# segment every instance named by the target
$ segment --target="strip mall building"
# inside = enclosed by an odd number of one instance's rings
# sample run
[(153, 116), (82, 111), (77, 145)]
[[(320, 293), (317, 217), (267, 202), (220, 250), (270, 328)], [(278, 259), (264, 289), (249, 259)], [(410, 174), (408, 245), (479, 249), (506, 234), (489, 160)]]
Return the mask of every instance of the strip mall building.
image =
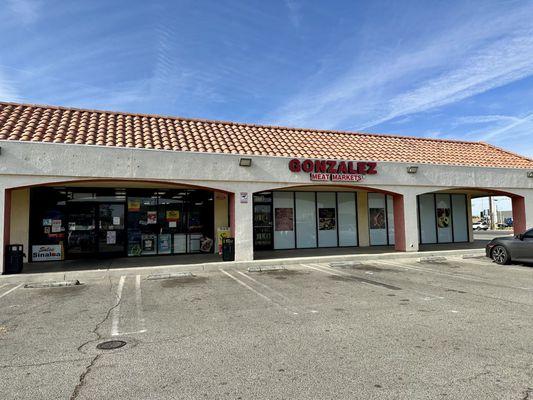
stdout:
[(398, 251), (418, 251), (420, 244), (436, 244), (474, 241), (471, 226), (471, 198), (489, 195), (506, 195), (512, 198), (515, 233), (533, 226), (533, 160), (503, 150), (484, 143), (289, 128), (22, 104), (0, 103), (0, 206), (4, 216), (0, 232), (4, 245), (23, 243), (29, 262), (81, 258), (139, 256), (217, 252), (220, 235), (234, 235), (236, 261), (252, 260), (258, 251), (281, 249), (392, 246)]

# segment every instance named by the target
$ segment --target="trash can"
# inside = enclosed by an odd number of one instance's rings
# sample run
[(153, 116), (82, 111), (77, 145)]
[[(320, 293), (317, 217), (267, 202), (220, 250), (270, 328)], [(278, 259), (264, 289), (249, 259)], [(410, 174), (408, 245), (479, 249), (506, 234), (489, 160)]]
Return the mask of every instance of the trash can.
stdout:
[(5, 274), (16, 274), (22, 272), (23, 262), (23, 257), (25, 256), (23, 252), (23, 244), (12, 244), (6, 246), (5, 261)]
[(223, 238), (222, 245), (222, 260), (225, 261), (234, 261), (235, 257), (235, 247), (234, 238), (229, 237), (227, 238)]

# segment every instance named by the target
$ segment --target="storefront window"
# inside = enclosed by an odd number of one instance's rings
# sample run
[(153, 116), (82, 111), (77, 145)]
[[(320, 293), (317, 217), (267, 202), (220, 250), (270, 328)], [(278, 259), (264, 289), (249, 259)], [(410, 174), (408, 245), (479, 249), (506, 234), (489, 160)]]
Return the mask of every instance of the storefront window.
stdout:
[(339, 246), (357, 246), (358, 240), (356, 206), (356, 200), (357, 196), (356, 193), (346, 192), (337, 193), (338, 212)]
[(318, 218), (318, 247), (336, 247), (338, 243), (337, 240), (337, 229), (338, 225), (337, 221), (336, 194), (329, 192), (317, 192), (317, 201), (316, 205)]
[(424, 244), (462, 242), (468, 242), (467, 203), (465, 194), (459, 194), (431, 193), (418, 196), (418, 206), (420, 234), (420, 242)]
[(297, 244), (297, 248), (310, 248), (317, 247), (316, 211), (315, 202), (315, 192), (295, 192), (296, 210), (296, 222)]

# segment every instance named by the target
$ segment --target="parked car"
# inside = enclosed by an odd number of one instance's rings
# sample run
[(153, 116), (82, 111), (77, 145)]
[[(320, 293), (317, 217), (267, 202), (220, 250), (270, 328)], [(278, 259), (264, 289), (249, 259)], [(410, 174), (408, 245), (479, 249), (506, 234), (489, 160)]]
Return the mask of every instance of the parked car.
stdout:
[(489, 225), (484, 222), (480, 222), (482, 221), (473, 223), (473, 229), (476, 230), (487, 230), (489, 229)]
[(493, 238), (486, 246), (486, 256), (490, 258), (499, 264), (508, 264), (512, 261), (527, 262), (533, 262), (533, 229), (530, 229), (523, 234), (513, 236)]

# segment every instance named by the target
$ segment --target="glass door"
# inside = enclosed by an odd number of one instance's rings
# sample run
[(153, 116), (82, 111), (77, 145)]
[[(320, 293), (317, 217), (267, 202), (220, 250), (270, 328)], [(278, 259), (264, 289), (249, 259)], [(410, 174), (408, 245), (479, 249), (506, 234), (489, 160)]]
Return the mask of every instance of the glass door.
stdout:
[(66, 253), (69, 258), (78, 258), (83, 256), (96, 254), (97, 250), (96, 217), (96, 206), (93, 204), (79, 203), (81, 204), (70, 204), (68, 210), (68, 228)]
[(272, 208), (272, 204), (254, 204), (253, 208), (254, 226), (254, 244), (255, 250), (268, 250), (272, 249), (272, 233), (273, 227)]
[(120, 203), (100, 203), (98, 206), (98, 217), (99, 221), (98, 238), (98, 251), (100, 255), (125, 255), (126, 238), (125, 227), (125, 205)]

